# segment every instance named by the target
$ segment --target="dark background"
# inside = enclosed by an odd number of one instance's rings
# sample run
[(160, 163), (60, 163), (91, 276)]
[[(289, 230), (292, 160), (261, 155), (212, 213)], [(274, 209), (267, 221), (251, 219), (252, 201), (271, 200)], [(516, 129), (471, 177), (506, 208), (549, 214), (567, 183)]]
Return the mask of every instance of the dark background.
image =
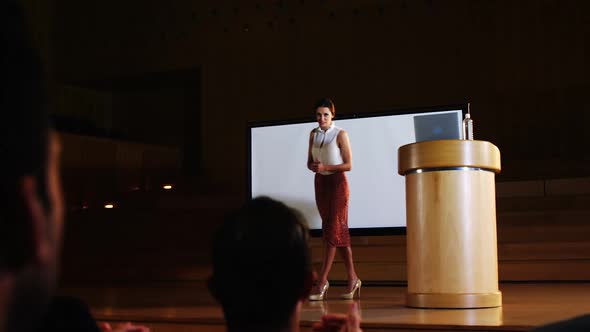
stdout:
[(470, 0), (362, 1), (325, 0), (195, 1), (124, 1), (26, 0), (35, 40), (48, 66), (53, 113), (61, 118), (62, 127), (80, 131), (82, 122), (89, 131), (142, 142), (181, 147), (184, 173), (205, 175), (213, 183), (243, 190), (246, 179), (247, 144), (245, 130), (248, 121), (278, 120), (313, 116), (312, 104), (321, 95), (333, 98), (340, 114), (372, 112), (394, 108), (430, 106), (471, 102), (476, 139), (491, 141), (501, 149), (504, 169), (498, 180), (582, 176), (590, 172), (590, 135), (586, 128), (590, 123), (586, 62), (590, 4), (586, 1), (533, 0), (513, 1)]

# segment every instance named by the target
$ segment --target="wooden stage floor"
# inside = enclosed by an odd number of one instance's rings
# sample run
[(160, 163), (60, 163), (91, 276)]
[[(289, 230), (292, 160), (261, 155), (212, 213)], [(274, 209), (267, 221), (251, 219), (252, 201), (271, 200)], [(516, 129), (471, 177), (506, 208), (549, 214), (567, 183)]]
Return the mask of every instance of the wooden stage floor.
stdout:
[[(590, 313), (590, 283), (501, 283), (500, 288), (503, 294), (503, 306), (499, 308), (446, 310), (440, 309), (413, 309), (404, 307), (405, 287), (363, 287), (360, 302), (362, 326), (365, 331), (474, 331), (526, 331), (534, 327), (584, 314)], [(81, 297), (89, 303), (96, 318), (102, 321), (131, 321), (147, 325), (155, 332), (188, 331), (224, 331), (222, 312), (207, 292), (203, 282), (183, 284), (168, 284), (144, 286), (138, 285), (89, 289), (72, 287), (63, 289), (61, 293)], [(323, 313), (345, 313), (352, 302), (329, 297), (327, 301), (306, 303), (303, 308), (301, 320), (302, 331), (309, 331), (312, 323), (318, 320)], [(336, 297), (344, 288), (332, 287), (329, 295)], [(268, 306), (274, 305), (272, 299), (268, 299)]]

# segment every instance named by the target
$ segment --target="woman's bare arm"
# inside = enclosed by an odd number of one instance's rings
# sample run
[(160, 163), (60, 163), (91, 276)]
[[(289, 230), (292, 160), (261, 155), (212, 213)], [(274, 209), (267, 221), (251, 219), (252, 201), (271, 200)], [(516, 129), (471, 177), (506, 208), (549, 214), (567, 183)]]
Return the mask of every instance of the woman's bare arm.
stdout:
[(312, 155), (312, 150), (314, 135), (314, 131), (313, 129), (310, 133), (309, 143), (308, 147), (308, 151), (307, 168), (312, 171), (316, 172), (313, 168), (314, 163)]

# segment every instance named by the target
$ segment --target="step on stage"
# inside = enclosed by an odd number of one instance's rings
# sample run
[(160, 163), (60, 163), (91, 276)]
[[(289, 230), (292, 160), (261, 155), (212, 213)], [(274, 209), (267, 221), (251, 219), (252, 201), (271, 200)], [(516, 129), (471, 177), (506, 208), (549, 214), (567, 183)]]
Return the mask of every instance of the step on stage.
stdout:
[[(503, 306), (498, 308), (476, 309), (414, 309), (405, 307), (405, 287), (363, 287), (359, 304), (362, 321), (361, 325), (364, 331), (514, 331), (526, 331), (534, 327), (584, 314), (590, 313), (590, 282), (578, 283), (500, 283), (503, 301)], [(108, 289), (68, 288), (61, 293), (83, 297), (91, 306), (97, 320), (114, 322), (123, 321), (131, 321), (149, 326), (153, 332), (191, 331), (225, 331), (222, 313), (220, 307), (216, 305), (206, 290), (203, 282), (198, 285), (166, 287), (148, 287), (136, 286), (106, 288)], [(311, 325), (326, 313), (346, 313), (353, 300), (340, 300), (336, 297), (345, 290), (340, 287), (330, 287), (328, 301), (306, 302), (302, 309), (301, 322), (302, 331), (311, 331)], [(273, 299), (268, 299), (268, 305), (273, 306)]]

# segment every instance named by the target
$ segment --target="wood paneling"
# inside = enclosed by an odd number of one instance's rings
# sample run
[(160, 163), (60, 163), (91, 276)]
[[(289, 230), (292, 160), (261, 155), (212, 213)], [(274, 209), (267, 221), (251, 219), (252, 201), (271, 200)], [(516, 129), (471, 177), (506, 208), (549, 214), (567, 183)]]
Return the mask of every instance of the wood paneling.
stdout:
[(157, 145), (130, 142), (119, 140), (61, 133), (60, 138), (62, 146), (62, 176), (65, 195), (69, 208), (77, 208), (102, 206), (106, 201), (119, 199), (121, 194), (134, 190), (159, 189), (162, 184), (167, 182), (174, 183), (179, 177), (181, 166), (181, 152), (179, 148)]
[(140, 169), (143, 167), (157, 169), (180, 169), (181, 152), (179, 148), (160, 145), (138, 143), (120, 140), (94, 137), (63, 133), (58, 134), (62, 145), (62, 166), (67, 169), (78, 169), (83, 168), (96, 169), (100, 168), (121, 169)]
[[(206, 280), (210, 274), (209, 259), (209, 241), (228, 209), (239, 206), (244, 200), (239, 196), (219, 195), (192, 195), (180, 193), (157, 193), (126, 197), (121, 203), (125, 208), (112, 210), (96, 209), (72, 211), (66, 225), (66, 238), (64, 250), (64, 279), (67, 283), (127, 280)], [(590, 232), (590, 195), (533, 197), (498, 197), (497, 225), (498, 237), (498, 268), (500, 281), (551, 280), (590, 280), (590, 241), (587, 236)], [(358, 272), (365, 283), (403, 283), (407, 281), (406, 250), (406, 237), (402, 235), (352, 237), (352, 252)], [(311, 238), (310, 243), (314, 268), (320, 269), (323, 250), (321, 238)], [(341, 258), (337, 256), (328, 279), (337, 282), (345, 280), (345, 273)], [(94, 268), (97, 264), (104, 267), (106, 274), (96, 274)], [(149, 274), (143, 273), (147, 269), (151, 270)]]

